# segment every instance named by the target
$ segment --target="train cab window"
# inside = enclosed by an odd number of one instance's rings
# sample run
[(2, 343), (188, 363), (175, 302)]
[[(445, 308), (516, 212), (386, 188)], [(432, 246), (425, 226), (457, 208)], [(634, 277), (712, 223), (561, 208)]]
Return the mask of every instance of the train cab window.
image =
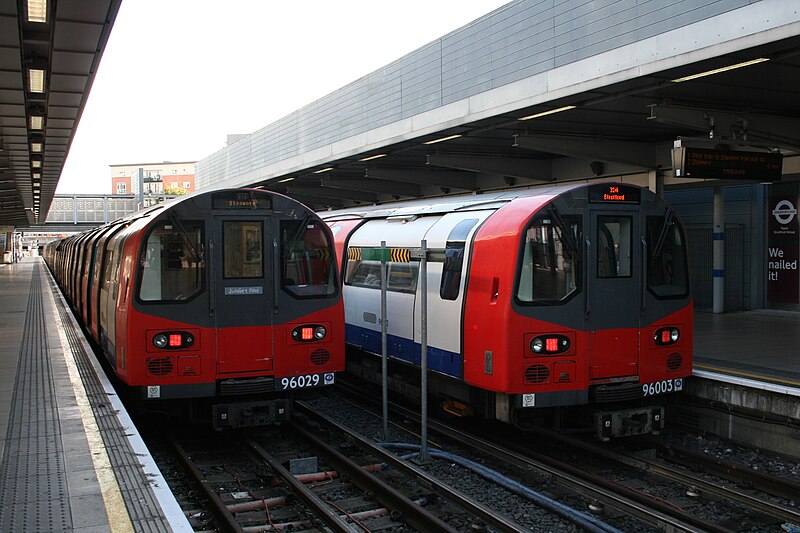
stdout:
[(537, 217), (525, 233), (524, 248), (520, 267), (517, 297), (519, 301), (541, 304), (553, 304), (562, 301), (581, 290), (581, 260), (579, 244), (582, 238), (582, 228), (579, 216), (560, 216), (542, 215)]
[(334, 295), (337, 291), (336, 274), (333, 247), (322, 223), (307, 219), (299, 220), (284, 220), (280, 221), (281, 243), (281, 276), (283, 288), (297, 297), (322, 297)]
[(140, 301), (151, 302), (172, 302), (189, 300), (201, 292), (204, 286), (204, 267), (203, 222), (183, 221), (177, 224), (173, 221), (167, 221), (156, 226), (148, 235), (140, 255), (141, 275), (138, 293)]
[(223, 230), (223, 271), (225, 279), (261, 278), (264, 274), (263, 255), (263, 221), (243, 221), (227, 220), (222, 222)]
[(440, 288), (440, 298), (447, 300), (456, 300), (459, 294), (463, 267), (463, 262), (466, 240), (470, 230), (477, 224), (478, 219), (466, 219), (459, 222), (450, 233), (446, 242), (445, 257)]
[(674, 224), (671, 216), (647, 217), (647, 234), (646, 234), (648, 253), (647, 283), (649, 289), (656, 297), (665, 298), (686, 296), (689, 290), (686, 243), (679, 224)]
[(630, 277), (632, 260), (632, 221), (630, 216), (597, 216), (597, 223), (596, 247), (597, 253), (597, 277), (605, 278)]

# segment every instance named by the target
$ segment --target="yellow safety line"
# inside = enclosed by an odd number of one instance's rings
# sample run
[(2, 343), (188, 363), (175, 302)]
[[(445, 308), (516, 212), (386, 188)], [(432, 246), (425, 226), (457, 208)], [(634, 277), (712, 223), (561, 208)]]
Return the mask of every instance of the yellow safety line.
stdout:
[(76, 364), (64, 332), (60, 316), (57, 312), (52, 291), (44, 291), (51, 295), (50, 302), (59, 327), (56, 328), (64, 355), (65, 361), (87, 438), (90, 452), (104, 502), (110, 530), (113, 533), (134, 533), (134, 529), (106, 450)]
[(783, 379), (741, 371), (732, 370), (727, 368), (717, 367), (705, 364), (695, 362), (693, 367), (703, 370), (716, 371), (723, 374), (732, 374), (756, 380), (779, 383), (789, 385), (800, 386), (800, 382), (796, 381)]

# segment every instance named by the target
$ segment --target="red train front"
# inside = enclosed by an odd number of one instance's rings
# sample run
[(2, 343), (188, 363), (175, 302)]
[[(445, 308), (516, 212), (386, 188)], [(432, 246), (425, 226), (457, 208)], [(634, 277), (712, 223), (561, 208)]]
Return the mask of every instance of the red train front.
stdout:
[[(598, 438), (645, 433), (664, 427), (663, 394), (679, 391), (691, 370), (693, 312), (688, 283), (687, 252), (682, 228), (665, 201), (645, 188), (618, 184), (572, 185), (433, 201), (325, 215), (336, 235), (337, 247), (347, 248), (344, 289), (348, 341), (367, 352), (380, 353), (379, 334), (379, 292), (366, 274), (380, 269), (364, 250), (386, 244), (402, 251), (426, 239), (429, 250), (428, 279), (428, 339), (432, 392), (441, 398), (446, 409), (457, 414), (473, 413), (523, 426), (546, 420), (561, 425), (580, 419), (591, 422)], [(416, 379), (420, 348), (418, 266), (397, 261), (387, 264), (388, 292), (389, 356), (406, 364), (395, 365), (406, 384)], [(370, 362), (361, 356), (348, 361), (348, 369), (366, 376)]]
[(210, 403), (216, 427), (268, 424), (288, 418), (291, 397), (305, 390), (331, 384), (344, 366), (343, 311), (330, 231), (312, 211), (285, 196), (258, 190), (224, 190), (194, 195), (153, 208), (76, 237), (48, 245), (44, 256), (85, 325), (103, 350), (116, 375), (126, 385), (138, 389), (140, 398), (154, 400), (204, 399)]

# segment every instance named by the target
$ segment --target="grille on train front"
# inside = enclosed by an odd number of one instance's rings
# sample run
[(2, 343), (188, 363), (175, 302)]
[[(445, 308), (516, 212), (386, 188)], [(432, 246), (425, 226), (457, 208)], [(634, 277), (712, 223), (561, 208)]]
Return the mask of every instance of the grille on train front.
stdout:
[(643, 397), (642, 385), (638, 383), (625, 383), (623, 384), (599, 385), (592, 388), (590, 393), (594, 402), (601, 403), (606, 403), (638, 399)]
[(219, 382), (219, 393), (224, 396), (265, 393), (274, 392), (275, 388), (274, 378), (269, 377), (260, 377), (262, 378), (242, 379), (230, 379)]

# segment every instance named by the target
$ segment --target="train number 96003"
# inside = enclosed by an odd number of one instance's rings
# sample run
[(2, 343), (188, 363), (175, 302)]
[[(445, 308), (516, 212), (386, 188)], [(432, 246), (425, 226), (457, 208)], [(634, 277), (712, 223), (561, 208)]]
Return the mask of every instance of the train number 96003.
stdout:
[(642, 385), (643, 395), (644, 397), (673, 392), (682, 390), (683, 386), (683, 378), (677, 378), (648, 383)]

